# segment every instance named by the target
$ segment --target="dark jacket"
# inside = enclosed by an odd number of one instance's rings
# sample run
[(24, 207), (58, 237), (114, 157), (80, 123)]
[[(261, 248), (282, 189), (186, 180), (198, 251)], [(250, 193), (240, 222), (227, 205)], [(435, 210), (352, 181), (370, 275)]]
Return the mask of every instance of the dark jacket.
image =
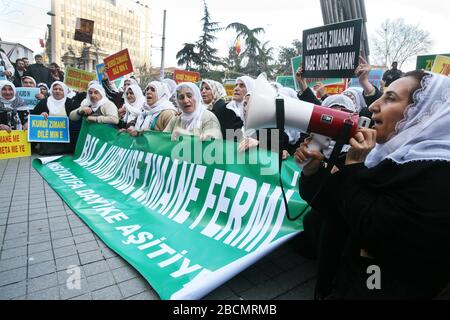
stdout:
[(386, 87), (396, 80), (402, 77), (403, 73), (401, 70), (397, 69), (389, 69), (391, 70), (387, 70), (383, 75), (382, 79), (385, 83), (385, 85)]
[(116, 106), (119, 110), (124, 104), (123, 92), (118, 92), (113, 89), (110, 82), (107, 78), (103, 78), (102, 81), (102, 85), (105, 91), (107, 98), (116, 105)]
[(36, 82), (36, 84), (41, 83), (46, 83), (50, 88), (52, 81), (53, 83), (51, 76), (50, 69), (41, 64), (33, 64), (28, 67), (26, 72), (25, 75), (33, 77)]
[[(450, 229), (450, 205), (447, 200), (450, 187), (450, 164), (442, 161), (427, 161), (415, 162), (399, 165), (389, 160), (385, 160), (378, 165), (369, 169), (362, 164), (357, 164), (344, 167), (330, 178), (327, 184), (319, 193), (313, 207), (323, 214), (333, 215), (335, 224), (330, 227), (345, 231), (345, 241), (343, 241), (338, 264), (330, 267), (335, 268), (336, 274), (330, 285), (332, 289), (331, 298), (346, 299), (430, 299), (438, 295), (450, 280)], [(318, 185), (316, 176), (306, 177), (302, 175), (300, 182), (300, 193), (303, 199), (310, 201)], [(367, 268), (374, 265), (381, 269), (381, 290), (368, 290), (367, 281), (371, 275)], [(374, 258), (368, 258), (361, 254), (361, 248)], [(336, 248), (329, 247), (328, 255)]]
[(230, 129), (234, 130), (241, 129), (243, 125), (243, 121), (238, 117), (236, 115), (231, 109), (226, 108), (227, 103), (223, 99), (219, 99), (213, 106), (211, 111), (215, 114), (219, 121), (221, 127), (222, 135), (225, 140), (226, 136), (226, 129)]
[(23, 72), (21, 77), (18, 70), (16, 68), (15, 70), (13, 84), (14, 84), (16, 88), (21, 87), (22, 87), (22, 77), (23, 76), (26, 75), (26, 70), (23, 71)]

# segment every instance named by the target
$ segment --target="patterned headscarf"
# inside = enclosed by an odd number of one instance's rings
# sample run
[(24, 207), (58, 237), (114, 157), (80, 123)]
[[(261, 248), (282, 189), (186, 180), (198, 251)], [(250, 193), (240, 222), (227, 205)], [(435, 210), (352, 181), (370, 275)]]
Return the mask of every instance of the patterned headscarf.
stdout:
[(205, 79), (201, 82), (200, 89), (204, 82), (208, 85), (211, 90), (213, 97), (213, 99), (211, 103), (207, 104), (205, 102), (205, 106), (206, 106), (208, 110), (212, 110), (214, 105), (217, 101), (226, 97), (226, 91), (223, 85), (220, 83), (216, 81), (208, 79)]

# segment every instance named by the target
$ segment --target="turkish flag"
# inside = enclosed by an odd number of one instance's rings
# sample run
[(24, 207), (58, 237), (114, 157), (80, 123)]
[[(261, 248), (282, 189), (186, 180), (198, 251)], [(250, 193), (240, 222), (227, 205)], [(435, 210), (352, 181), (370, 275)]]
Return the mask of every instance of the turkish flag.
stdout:
[(241, 51), (241, 45), (239, 37), (236, 41), (235, 46), (236, 52), (238, 56), (240, 55)]
[(39, 39), (40, 46), (43, 48), (45, 47), (44, 39)]

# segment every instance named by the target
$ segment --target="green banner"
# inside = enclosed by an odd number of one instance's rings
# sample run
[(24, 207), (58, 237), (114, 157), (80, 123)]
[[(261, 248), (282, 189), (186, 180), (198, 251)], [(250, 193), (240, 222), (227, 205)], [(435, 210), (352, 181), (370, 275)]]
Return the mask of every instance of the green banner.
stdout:
[[(66, 156), (44, 165), (37, 158), (33, 162), (33, 166), (63, 199), (108, 246), (120, 255), (139, 271), (163, 299), (198, 299), (204, 296), (252, 264), (303, 229), (301, 219), (291, 223), (286, 217), (281, 189), (278, 185), (277, 154), (262, 150), (251, 150), (245, 153), (237, 153), (237, 143), (219, 140), (201, 142), (194, 137), (184, 137), (178, 141), (172, 141), (169, 133), (147, 132), (135, 139), (107, 125), (91, 124), (84, 122), (74, 156)], [(299, 172), (292, 158), (283, 162), (282, 179), (292, 216), (301, 211), (306, 205), (297, 192)]]

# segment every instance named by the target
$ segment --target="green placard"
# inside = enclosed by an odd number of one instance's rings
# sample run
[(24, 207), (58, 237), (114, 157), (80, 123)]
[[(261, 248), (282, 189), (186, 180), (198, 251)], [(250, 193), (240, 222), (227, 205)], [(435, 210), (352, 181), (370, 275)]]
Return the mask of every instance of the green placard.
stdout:
[[(431, 71), (432, 67), (433, 67), (434, 61), (437, 55), (423, 55), (421, 56), (417, 56), (416, 69), (418, 70), (423, 69), (427, 71)], [(450, 53), (446, 54), (437, 54), (440, 55), (450, 57)]]

